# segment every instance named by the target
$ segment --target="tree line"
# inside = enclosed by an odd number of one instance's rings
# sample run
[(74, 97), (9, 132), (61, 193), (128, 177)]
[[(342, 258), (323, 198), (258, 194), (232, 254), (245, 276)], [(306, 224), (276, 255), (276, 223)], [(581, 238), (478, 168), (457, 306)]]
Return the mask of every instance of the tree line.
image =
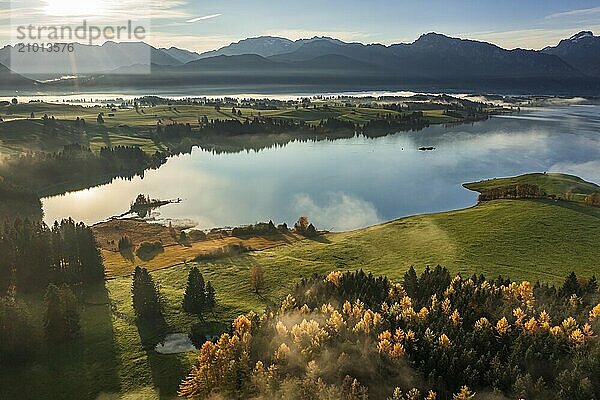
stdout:
[(94, 235), (91, 229), (82, 223), (76, 223), (71, 219), (66, 219), (60, 222), (55, 222), (50, 228), (43, 222), (33, 222), (27, 219), (23, 220), (18, 219), (11, 223), (7, 222), (0, 226), (0, 251), (2, 255), (0, 259), (0, 296), (6, 294), (12, 287), (20, 292), (27, 293), (37, 292), (46, 288), (50, 283), (76, 285), (88, 285), (104, 282), (104, 268), (102, 258)]
[(592, 193), (594, 194), (587, 195), (584, 200), (584, 202), (587, 206), (588, 205), (596, 207), (600, 207), (600, 193)]
[(34, 358), (42, 339), (34, 328), (28, 304), (18, 299), (17, 293), (33, 294), (44, 293), (43, 324), (44, 339), (51, 344), (68, 342), (77, 338), (81, 332), (79, 303), (75, 293), (88, 286), (104, 283), (105, 273), (102, 258), (95, 238), (91, 229), (82, 223), (76, 223), (70, 218), (49, 226), (42, 222), (33, 222), (29, 220), (17, 220), (0, 226), (0, 308), (0, 364), (26, 361)]
[(167, 154), (158, 152), (150, 156), (137, 146), (118, 146), (110, 148), (106, 147), (101, 149), (98, 155), (92, 152), (89, 147), (78, 144), (65, 145), (61, 151), (50, 153), (40, 152), (23, 154), (7, 159), (1, 168), (2, 175), (9, 181), (14, 184), (37, 191), (44, 189), (53, 183), (69, 182), (74, 179), (73, 171), (77, 171), (78, 175), (76, 177), (78, 181), (95, 182), (102, 176), (110, 175), (116, 177), (131, 178), (142, 173), (147, 169), (157, 168), (166, 162)]
[(480, 193), (479, 198), (480, 202), (502, 199), (536, 199), (549, 197), (545, 191), (537, 185), (531, 184), (518, 184), (514, 185), (499, 187), (486, 190)]
[[(290, 132), (309, 132), (315, 134), (326, 134), (345, 130), (355, 132), (366, 132), (370, 130), (393, 129), (421, 129), (429, 126), (429, 121), (420, 110), (412, 113), (394, 114), (378, 114), (376, 118), (364, 123), (357, 123), (337, 117), (333, 117), (321, 119), (316, 125), (307, 124), (304, 120), (299, 119), (257, 116), (251, 117), (244, 117), (243, 121), (239, 119), (209, 119), (205, 116), (198, 119), (197, 135), (215, 134), (238, 135)], [(191, 124), (185, 124), (174, 122), (167, 124), (159, 119), (156, 130), (158, 135), (164, 138), (179, 138), (194, 135)]]

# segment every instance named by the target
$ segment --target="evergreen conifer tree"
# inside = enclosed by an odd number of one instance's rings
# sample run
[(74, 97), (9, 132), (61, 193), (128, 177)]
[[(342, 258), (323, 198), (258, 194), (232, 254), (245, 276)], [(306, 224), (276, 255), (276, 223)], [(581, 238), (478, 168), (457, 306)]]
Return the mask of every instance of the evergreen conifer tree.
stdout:
[(158, 290), (151, 276), (146, 269), (138, 266), (135, 270), (133, 279), (132, 294), (133, 305), (136, 316), (141, 319), (159, 319), (162, 315), (162, 306)]
[(419, 289), (419, 281), (415, 270), (412, 265), (409, 270), (405, 273), (403, 287), (409, 297), (414, 298), (418, 295)]
[(559, 293), (561, 296), (566, 297), (573, 295), (571, 294), (581, 295), (581, 287), (576, 276), (575, 272), (571, 272), (566, 278), (564, 282), (562, 287), (560, 288)]
[(188, 313), (195, 314), (201, 317), (206, 303), (205, 283), (202, 275), (197, 267), (191, 269), (189, 275), (183, 301), (183, 309)]
[(73, 339), (79, 335), (80, 329), (80, 318), (77, 300), (75, 296), (69, 287), (65, 285), (59, 287), (51, 283), (47, 289), (45, 297), (45, 304), (46, 308), (44, 318), (44, 329), (47, 340), (54, 343), (67, 341)]

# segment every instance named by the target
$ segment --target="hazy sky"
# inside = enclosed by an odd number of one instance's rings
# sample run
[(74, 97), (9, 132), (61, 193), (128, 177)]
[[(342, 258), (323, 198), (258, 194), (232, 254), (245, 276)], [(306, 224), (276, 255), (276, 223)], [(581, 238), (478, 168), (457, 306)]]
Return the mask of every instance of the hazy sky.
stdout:
[(422, 33), (433, 31), (449, 35), (489, 41), (507, 48), (523, 47), (537, 49), (556, 44), (561, 39), (583, 30), (590, 30), (600, 34), (600, 0), (386, 0), (305, 0), (301, 1), (245, 0), (116, 0), (15, 0), (11, 1), (0, 0), (0, 43), (9, 43), (15, 24), (53, 24), (60, 22), (70, 13), (72, 18), (98, 19), (98, 24), (137, 18), (146, 11), (152, 14), (152, 37), (146, 41), (158, 46), (175, 46), (200, 51), (214, 49), (244, 38), (265, 35), (283, 36), (293, 39), (326, 35), (349, 41), (386, 44), (415, 41)]

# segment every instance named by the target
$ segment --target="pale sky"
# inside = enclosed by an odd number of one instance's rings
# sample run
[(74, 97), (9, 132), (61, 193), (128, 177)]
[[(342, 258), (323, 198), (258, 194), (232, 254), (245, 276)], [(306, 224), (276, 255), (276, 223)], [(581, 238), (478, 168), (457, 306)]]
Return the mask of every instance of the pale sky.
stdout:
[(202, 0), (12, 0), (0, 0), (0, 44), (14, 43), (15, 25), (66, 24), (85, 19), (101, 26), (126, 23), (130, 19), (151, 26), (152, 36), (145, 40), (156, 47), (173, 46), (201, 52), (214, 49), (245, 38), (266, 35), (280, 36), (294, 39), (318, 36), (330, 36), (347, 41), (389, 44), (415, 41), (421, 34), (433, 31), (452, 36), (488, 41), (506, 48), (526, 48), (539, 49), (558, 42), (582, 30), (591, 30), (600, 35), (600, 0), (506, 0), (502, 1), (480, 0), (386, 0), (330, 0), (278, 1)]

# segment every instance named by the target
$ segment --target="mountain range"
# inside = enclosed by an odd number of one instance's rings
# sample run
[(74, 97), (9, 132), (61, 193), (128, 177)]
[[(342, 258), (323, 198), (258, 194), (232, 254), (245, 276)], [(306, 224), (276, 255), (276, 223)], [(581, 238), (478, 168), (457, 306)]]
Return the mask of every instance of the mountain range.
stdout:
[[(539, 77), (554, 75), (560, 77), (584, 75), (594, 77), (600, 77), (600, 37), (594, 36), (592, 32), (584, 31), (562, 41), (555, 47), (548, 47), (540, 51), (516, 49), (506, 50), (490, 43), (454, 38), (435, 33), (424, 34), (412, 44), (396, 44), (389, 46), (377, 44), (366, 45), (359, 43), (348, 43), (328, 37), (318, 37), (293, 41), (283, 38), (265, 36), (247, 39), (229, 45), (218, 50), (202, 53), (198, 57), (202, 59), (223, 56), (257, 55), (272, 61), (292, 63), (303, 62), (334, 55), (339, 56), (338, 61), (346, 62), (350, 59), (352, 64), (358, 62), (365, 63), (382, 70), (395, 70), (399, 73), (416, 76), (422, 75), (429, 76), (459, 75), (463, 73), (475, 73), (479, 76), (508, 76), (513, 77), (524, 75)], [(437, 64), (443, 60), (443, 65)]]
[(589, 76), (600, 77), (600, 37), (594, 36), (592, 32), (588, 31), (584, 31), (579, 33), (568, 39), (563, 40), (555, 47), (548, 47), (542, 50), (543, 53), (554, 55), (559, 57), (574, 68)]
[[(27, 74), (33, 78), (49, 79), (63, 75), (71, 75), (90, 74), (108, 72), (126, 66), (141, 64), (172, 65), (170, 66), (181, 65), (196, 58), (189, 56), (187, 51), (174, 48), (168, 49), (158, 49), (142, 42), (125, 42), (119, 43), (107, 42), (100, 46), (73, 43), (74, 51), (70, 52), (27, 52), (19, 53), (19, 65), (31, 67)], [(0, 51), (0, 64), (10, 65), (11, 53), (16, 49), (11, 46), (5, 46)], [(43, 65), (43, 74), (39, 72), (42, 68)]]
[[(412, 43), (391, 45), (350, 43), (327, 37), (296, 40), (268, 36), (246, 39), (220, 49), (200, 54), (177, 48), (156, 48), (144, 43), (120, 43), (108, 42), (101, 46), (75, 45), (75, 51), (69, 58), (59, 53), (48, 53), (43, 56), (44, 76), (28, 75), (29, 78), (41, 80), (59, 76), (72, 65), (78, 66), (70, 75), (79, 75), (76, 84), (84, 86), (105, 86), (118, 85), (151, 87), (156, 86), (251, 83), (296, 84), (351, 84), (356, 81), (365, 84), (428, 84), (464, 87), (487, 85), (525, 85), (545, 87), (585, 87), (592, 90), (600, 86), (600, 38), (586, 31), (564, 40), (554, 47), (548, 47), (540, 51), (518, 49), (508, 50), (489, 43), (450, 37), (435, 33), (425, 34)], [(11, 46), (0, 49), (0, 64), (7, 65), (10, 60)], [(152, 67), (152, 74), (135, 76), (147, 69), (149, 59)], [(49, 85), (68, 85), (70, 81), (57, 81)], [(40, 64), (39, 55), (32, 55), (31, 61)]]

